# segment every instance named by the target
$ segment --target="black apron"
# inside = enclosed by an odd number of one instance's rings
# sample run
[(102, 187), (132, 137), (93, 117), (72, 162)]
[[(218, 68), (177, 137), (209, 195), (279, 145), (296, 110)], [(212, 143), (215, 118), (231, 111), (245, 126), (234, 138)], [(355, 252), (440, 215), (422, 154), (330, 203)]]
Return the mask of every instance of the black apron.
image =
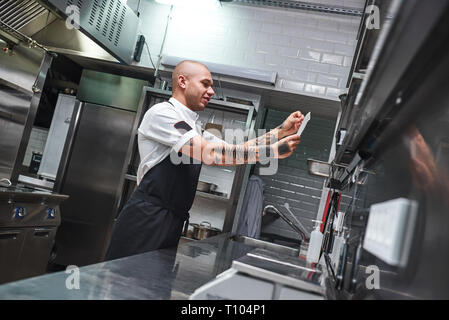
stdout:
[(172, 164), (169, 154), (164, 160), (152, 168), (146, 173), (138, 187), (120, 213), (115, 225), (105, 259), (110, 260), (158, 249), (177, 246), (183, 229), (184, 223), (189, 217), (189, 212), (194, 200), (201, 168), (201, 164)]

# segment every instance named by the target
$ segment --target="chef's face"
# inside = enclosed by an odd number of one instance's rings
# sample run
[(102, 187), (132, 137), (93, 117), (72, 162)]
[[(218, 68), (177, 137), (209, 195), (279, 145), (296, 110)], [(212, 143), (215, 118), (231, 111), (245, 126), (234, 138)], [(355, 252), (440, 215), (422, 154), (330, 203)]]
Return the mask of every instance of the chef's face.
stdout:
[(186, 87), (185, 94), (186, 102), (188, 107), (195, 111), (200, 111), (204, 110), (210, 99), (215, 93), (212, 87), (213, 81), (210, 73), (208, 69), (202, 66), (198, 66), (198, 71), (191, 75), (186, 78)]

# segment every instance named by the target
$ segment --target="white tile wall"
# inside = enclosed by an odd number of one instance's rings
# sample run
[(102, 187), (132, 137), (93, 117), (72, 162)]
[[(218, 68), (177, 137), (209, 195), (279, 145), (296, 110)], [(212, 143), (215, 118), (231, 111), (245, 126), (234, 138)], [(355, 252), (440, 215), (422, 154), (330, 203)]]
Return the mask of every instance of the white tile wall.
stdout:
[(32, 156), (32, 152), (38, 152), (42, 154), (44, 150), (48, 134), (48, 130), (39, 128), (32, 128), (32, 129), (28, 145), (26, 151), (23, 163), (24, 166), (29, 166)]
[[(360, 18), (356, 17), (317, 13), (303, 11), (243, 6), (223, 3), (222, 7), (205, 12), (199, 9), (174, 8), (163, 54), (244, 67), (272, 70), (278, 72), (278, 80), (276, 86), (297, 91), (301, 93), (308, 92), (327, 98), (334, 98), (339, 95), (337, 91), (345, 87), (355, 49), (356, 39)], [(153, 0), (141, 1), (140, 9), (142, 25), (139, 30), (147, 39), (152, 57), (156, 63), (159, 54), (170, 6), (158, 4)], [(363, 8), (364, 0), (313, 0), (318, 3)], [(147, 50), (143, 50), (141, 66), (150, 66)], [(127, 4), (136, 9), (138, 0), (129, 0)]]
[[(303, 134), (304, 138), (298, 148), (291, 157), (279, 161), (279, 167), (277, 173), (271, 176), (261, 176), (265, 184), (264, 193), (264, 206), (269, 204), (274, 205), (282, 212), (287, 213), (283, 206), (287, 201), (293, 213), (309, 231), (313, 231), (314, 221), (319, 207), (323, 182), (323, 178), (308, 175), (306, 159), (310, 158), (320, 160), (327, 160), (328, 158), (334, 125), (334, 121), (330, 119), (313, 116), (311, 120)], [(281, 219), (277, 219), (270, 223), (264, 223), (262, 227), (262, 232), (282, 235), (293, 239), (297, 238), (297, 234)], [(287, 113), (269, 109), (265, 123), (266, 128), (274, 127), (289, 115)]]

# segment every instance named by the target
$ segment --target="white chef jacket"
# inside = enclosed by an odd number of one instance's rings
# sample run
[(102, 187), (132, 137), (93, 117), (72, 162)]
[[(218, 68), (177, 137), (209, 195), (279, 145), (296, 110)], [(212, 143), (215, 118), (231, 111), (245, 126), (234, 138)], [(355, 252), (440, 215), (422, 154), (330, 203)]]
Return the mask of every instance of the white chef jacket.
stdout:
[[(160, 103), (153, 106), (146, 112), (142, 121), (138, 129), (138, 145), (141, 161), (137, 173), (137, 184), (140, 184), (141, 180), (150, 169), (161, 162), (169, 155), (171, 151), (178, 152), (184, 144), (194, 137), (202, 134), (201, 128), (197, 123), (199, 115), (171, 96), (169, 100), (172, 104), (165, 102)], [(204, 132), (204, 138), (208, 140), (224, 141), (207, 132)]]

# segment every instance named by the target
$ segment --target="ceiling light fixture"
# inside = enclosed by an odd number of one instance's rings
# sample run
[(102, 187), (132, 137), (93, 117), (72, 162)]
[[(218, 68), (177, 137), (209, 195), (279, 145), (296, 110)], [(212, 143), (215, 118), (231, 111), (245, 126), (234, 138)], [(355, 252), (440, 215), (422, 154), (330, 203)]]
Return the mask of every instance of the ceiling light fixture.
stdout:
[[(213, 74), (222, 75), (240, 78), (249, 80), (253, 80), (274, 85), (277, 77), (277, 73), (272, 71), (253, 68), (241, 67), (216, 63), (209, 62), (197, 60), (197, 61), (205, 64), (211, 72)], [(175, 66), (186, 58), (171, 56), (163, 56), (160, 64), (171, 67), (175, 67)]]

